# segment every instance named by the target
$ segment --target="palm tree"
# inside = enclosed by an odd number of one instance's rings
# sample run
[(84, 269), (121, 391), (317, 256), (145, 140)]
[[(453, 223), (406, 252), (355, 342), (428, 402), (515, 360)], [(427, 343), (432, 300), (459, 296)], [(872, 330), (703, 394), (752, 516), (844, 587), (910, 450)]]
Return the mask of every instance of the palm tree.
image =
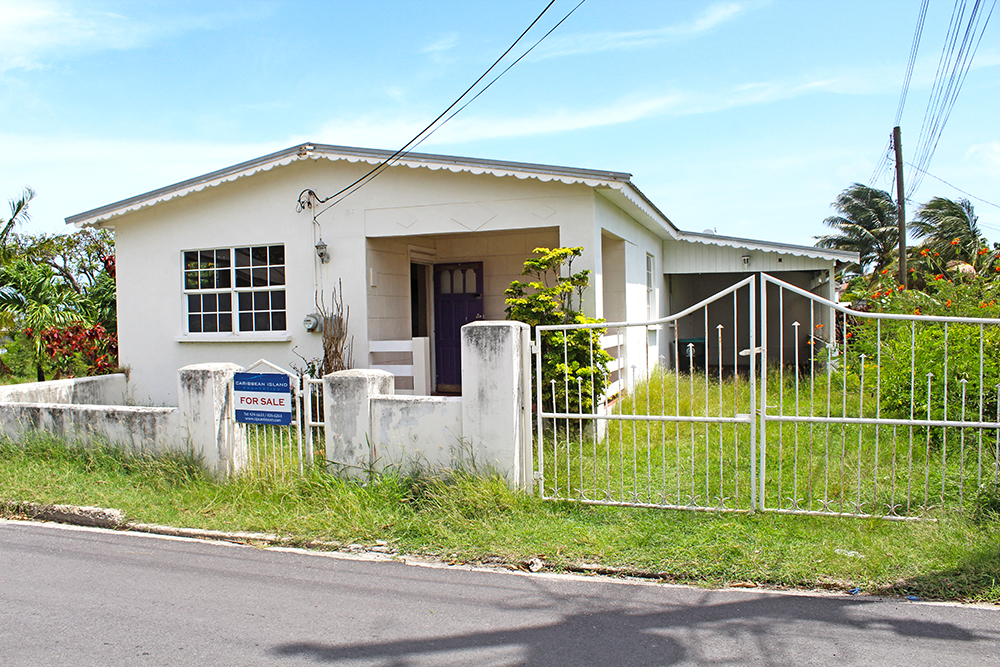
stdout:
[(9, 263), (0, 269), (0, 327), (8, 331), (23, 330), (34, 342), (34, 357), (38, 381), (44, 381), (44, 363), (46, 356), (41, 337), (42, 332), (47, 329), (85, 321), (80, 311), (84, 298), (66, 285), (49, 266), (21, 260)]
[(897, 206), (888, 192), (855, 183), (840, 193), (832, 206), (839, 214), (824, 219), (824, 224), (835, 229), (838, 233), (817, 237), (816, 247), (853, 251), (859, 254), (858, 269), (862, 271), (870, 265), (874, 265), (872, 271), (876, 274), (893, 263), (898, 244)]
[(962, 198), (957, 202), (946, 198), (935, 197), (917, 210), (913, 219), (908, 225), (908, 229), (915, 237), (924, 239), (923, 245), (929, 252), (938, 253), (942, 263), (957, 261), (976, 265), (982, 250), (988, 247), (988, 242), (978, 227), (978, 218), (970, 201)]
[(0, 219), (0, 249), (6, 249), (7, 243), (10, 236), (18, 225), (30, 219), (27, 209), (31, 199), (35, 196), (35, 192), (29, 187), (25, 187), (20, 198), (10, 200), (11, 216), (6, 220)]

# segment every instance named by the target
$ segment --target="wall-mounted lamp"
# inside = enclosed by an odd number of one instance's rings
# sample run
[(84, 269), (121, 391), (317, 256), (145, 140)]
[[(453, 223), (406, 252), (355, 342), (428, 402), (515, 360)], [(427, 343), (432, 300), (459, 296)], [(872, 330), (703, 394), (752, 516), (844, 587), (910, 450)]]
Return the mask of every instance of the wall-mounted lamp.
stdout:
[(742, 256), (742, 264), (744, 268), (749, 268), (751, 264), (751, 256), (749, 255), (746, 255)]
[(315, 247), (316, 253), (322, 264), (328, 263), (330, 261), (330, 257), (327, 244), (320, 238)]

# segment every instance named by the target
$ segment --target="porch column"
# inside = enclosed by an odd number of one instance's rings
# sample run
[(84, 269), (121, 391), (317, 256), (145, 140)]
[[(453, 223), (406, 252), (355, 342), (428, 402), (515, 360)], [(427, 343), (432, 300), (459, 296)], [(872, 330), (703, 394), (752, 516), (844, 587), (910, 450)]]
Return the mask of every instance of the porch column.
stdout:
[(461, 328), (463, 456), (465, 462), (481, 469), (494, 469), (503, 475), (510, 484), (530, 491), (532, 462), (532, 444), (530, 422), (531, 386), (529, 325), (518, 322), (491, 322), (469, 323)]

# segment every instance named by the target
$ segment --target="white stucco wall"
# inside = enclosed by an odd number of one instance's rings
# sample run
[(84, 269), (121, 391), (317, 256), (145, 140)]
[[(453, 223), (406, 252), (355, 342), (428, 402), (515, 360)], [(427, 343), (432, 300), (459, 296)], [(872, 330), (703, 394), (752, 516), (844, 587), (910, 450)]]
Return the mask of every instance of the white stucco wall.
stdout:
[[(587, 185), (407, 167), (390, 168), (364, 188), (322, 214), (314, 227), (310, 212), (295, 212), (298, 194), (308, 188), (325, 197), (368, 170), (369, 165), (320, 159), (295, 161), (113, 218), (117, 244), (121, 362), (131, 367), (135, 400), (142, 403), (176, 404), (175, 370), (194, 363), (231, 362), (245, 366), (261, 358), (286, 367), (320, 355), (320, 335), (304, 331), (302, 317), (315, 311), (316, 290), (320, 290), (329, 304), (330, 290), (342, 280), (344, 304), (349, 307), (356, 368), (369, 364), (367, 340), (406, 338), (409, 333), (409, 260), (412, 246), (433, 249), (433, 262), (484, 261), (486, 287), (485, 318), (503, 318), (503, 290), (519, 275), (524, 258), (537, 246), (583, 246), (585, 255), (574, 262), (574, 270), (590, 269), (594, 280), (583, 305), (586, 313), (600, 315), (601, 233), (605, 229), (628, 242), (625, 260), (628, 318), (645, 316), (645, 253), (654, 253), (660, 266), (663, 242)], [(268, 245), (285, 244), (287, 331), (276, 334), (186, 335), (185, 303), (182, 290), (182, 252), (189, 250)], [(331, 262), (319, 264), (313, 247), (320, 234), (329, 247)]]

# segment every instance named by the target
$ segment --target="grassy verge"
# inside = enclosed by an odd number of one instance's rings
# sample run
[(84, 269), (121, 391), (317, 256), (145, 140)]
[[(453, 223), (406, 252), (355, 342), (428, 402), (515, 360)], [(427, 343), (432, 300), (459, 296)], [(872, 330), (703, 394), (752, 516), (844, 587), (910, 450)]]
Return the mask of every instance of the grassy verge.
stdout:
[(1000, 603), (1000, 522), (990, 521), (976, 524), (959, 517), (943, 517), (937, 522), (897, 522), (767, 514), (701, 513), (590, 506), (547, 502), (510, 490), (500, 478), (456, 472), (446, 479), (414, 475), (387, 475), (364, 485), (318, 471), (284, 477), (249, 476), (223, 485), (205, 477), (195, 461), (181, 457), (153, 458), (134, 456), (106, 448), (77, 449), (41, 436), (19, 446), (0, 440), (0, 499), (119, 508), (133, 521), (212, 529), (275, 532), (302, 544), (312, 540), (370, 544), (383, 539), (401, 552), (431, 555), (454, 561), (518, 564), (539, 555), (554, 570), (586, 564), (659, 573), (664, 580), (710, 586), (746, 582), (775, 587), (827, 588), (937, 599)]

